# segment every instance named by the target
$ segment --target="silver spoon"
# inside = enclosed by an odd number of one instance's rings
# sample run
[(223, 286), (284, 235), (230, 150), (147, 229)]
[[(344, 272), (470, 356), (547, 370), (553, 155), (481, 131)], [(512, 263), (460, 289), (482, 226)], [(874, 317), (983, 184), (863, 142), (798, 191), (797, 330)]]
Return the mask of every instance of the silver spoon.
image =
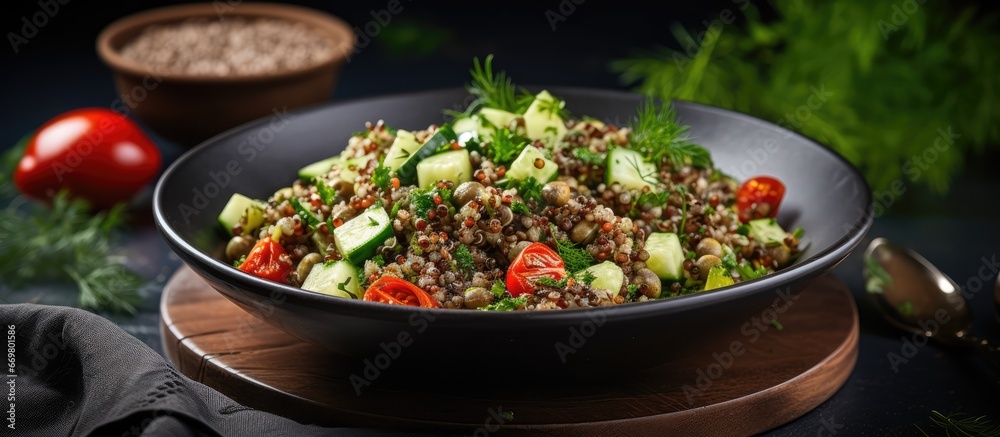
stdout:
[[(972, 314), (959, 286), (949, 277), (941, 272), (928, 261), (914, 251), (896, 245), (883, 238), (876, 238), (868, 247), (865, 253), (864, 277), (867, 291), (873, 298), (885, 319), (899, 328), (914, 333), (919, 333), (943, 345), (961, 347), (976, 353), (1000, 376), (1000, 349), (971, 334)], [(995, 292), (1000, 300), (1000, 288)]]

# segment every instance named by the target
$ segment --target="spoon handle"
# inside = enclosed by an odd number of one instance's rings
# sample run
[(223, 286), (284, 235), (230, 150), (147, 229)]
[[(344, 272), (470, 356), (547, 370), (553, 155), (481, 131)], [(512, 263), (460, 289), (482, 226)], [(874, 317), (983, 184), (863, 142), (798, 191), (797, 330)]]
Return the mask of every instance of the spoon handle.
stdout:
[(1000, 376), (1000, 348), (989, 344), (987, 340), (979, 338), (973, 335), (967, 335), (963, 338), (966, 342), (979, 357), (994, 371), (997, 376)]

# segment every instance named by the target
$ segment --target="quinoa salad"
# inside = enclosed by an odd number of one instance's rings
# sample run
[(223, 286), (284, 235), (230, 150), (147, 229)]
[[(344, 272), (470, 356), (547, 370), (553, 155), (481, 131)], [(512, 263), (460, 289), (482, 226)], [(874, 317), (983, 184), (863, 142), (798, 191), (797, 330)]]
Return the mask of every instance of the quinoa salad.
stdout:
[(498, 311), (551, 310), (612, 305), (661, 299), (725, 287), (772, 273), (791, 264), (800, 253), (801, 229), (786, 231), (774, 220), (786, 187), (779, 181), (765, 175), (738, 182), (715, 168), (708, 150), (693, 143), (669, 106), (646, 101), (628, 125), (618, 126), (568, 112), (563, 101), (546, 91), (531, 94), (514, 86), (505, 73), (493, 71), (491, 56), (482, 63), (475, 59), (469, 91), (477, 99), (465, 112), (448, 114), (447, 122), (410, 131), (390, 127), (391, 120), (365, 123), (364, 129), (350, 136), (342, 153), (300, 169), (296, 179), (264, 200), (234, 194), (218, 218), (229, 238), (224, 255), (238, 269), (258, 277), (341, 298), (420, 307)]

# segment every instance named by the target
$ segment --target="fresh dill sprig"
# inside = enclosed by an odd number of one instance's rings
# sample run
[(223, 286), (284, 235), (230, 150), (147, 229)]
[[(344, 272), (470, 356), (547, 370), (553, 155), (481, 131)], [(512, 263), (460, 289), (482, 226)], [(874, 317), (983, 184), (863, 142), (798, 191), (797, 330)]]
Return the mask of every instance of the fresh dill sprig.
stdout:
[(107, 211), (91, 215), (89, 206), (84, 200), (71, 200), (64, 191), (55, 196), (50, 209), (26, 202), (21, 198), (15, 198), (10, 205), (0, 211), (0, 278), (11, 287), (17, 288), (33, 281), (62, 281), (76, 283), (80, 293), (78, 303), (81, 308), (133, 314), (141, 300), (138, 288), (146, 281), (122, 265), (123, 259), (112, 254), (114, 233), (125, 220), (124, 206), (119, 205)]
[(550, 223), (550, 229), (557, 246), (557, 252), (563, 260), (567, 271), (572, 274), (586, 269), (595, 263), (594, 257), (588, 252), (586, 248), (576, 247), (573, 242), (567, 239), (563, 239), (555, 238), (555, 225)]
[(636, 117), (630, 125), (632, 132), (630, 140), (631, 147), (644, 155), (651, 161), (658, 164), (667, 159), (676, 169), (688, 165), (704, 168), (712, 168), (711, 156), (707, 149), (692, 143), (687, 135), (689, 127), (678, 123), (674, 109), (669, 105), (660, 105), (649, 99), (639, 106)]
[(522, 113), (530, 105), (532, 96), (525, 91), (518, 92), (517, 88), (505, 71), (494, 72), (492, 64), (493, 54), (486, 56), (485, 61), (481, 63), (478, 57), (473, 59), (473, 68), (469, 71), (473, 81), (467, 87), (468, 92), (477, 99), (468, 107), (467, 113), (472, 113), (482, 107), (489, 107), (515, 113)]
[(931, 422), (936, 430), (933, 434), (929, 434), (918, 425), (914, 425), (923, 436), (938, 435), (955, 436), (975, 436), (1000, 437), (1000, 424), (995, 423), (985, 416), (972, 416), (965, 414), (957, 413), (953, 413), (945, 415), (938, 411), (932, 410), (930, 417)]

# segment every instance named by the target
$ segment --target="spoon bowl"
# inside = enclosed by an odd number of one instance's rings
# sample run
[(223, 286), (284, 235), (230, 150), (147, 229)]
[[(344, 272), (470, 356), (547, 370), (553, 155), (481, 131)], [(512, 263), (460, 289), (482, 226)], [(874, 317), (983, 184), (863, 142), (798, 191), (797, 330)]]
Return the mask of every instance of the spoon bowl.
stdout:
[[(883, 238), (875, 238), (868, 247), (865, 253), (864, 275), (866, 292), (871, 296), (885, 319), (900, 329), (919, 334), (948, 346), (960, 346), (975, 352), (996, 372), (1000, 375), (1000, 350), (989, 345), (987, 341), (976, 337), (971, 333), (973, 318), (971, 311), (957, 283), (916, 252), (894, 244)], [(998, 282), (997, 296), (1000, 301), (1000, 282)]]

